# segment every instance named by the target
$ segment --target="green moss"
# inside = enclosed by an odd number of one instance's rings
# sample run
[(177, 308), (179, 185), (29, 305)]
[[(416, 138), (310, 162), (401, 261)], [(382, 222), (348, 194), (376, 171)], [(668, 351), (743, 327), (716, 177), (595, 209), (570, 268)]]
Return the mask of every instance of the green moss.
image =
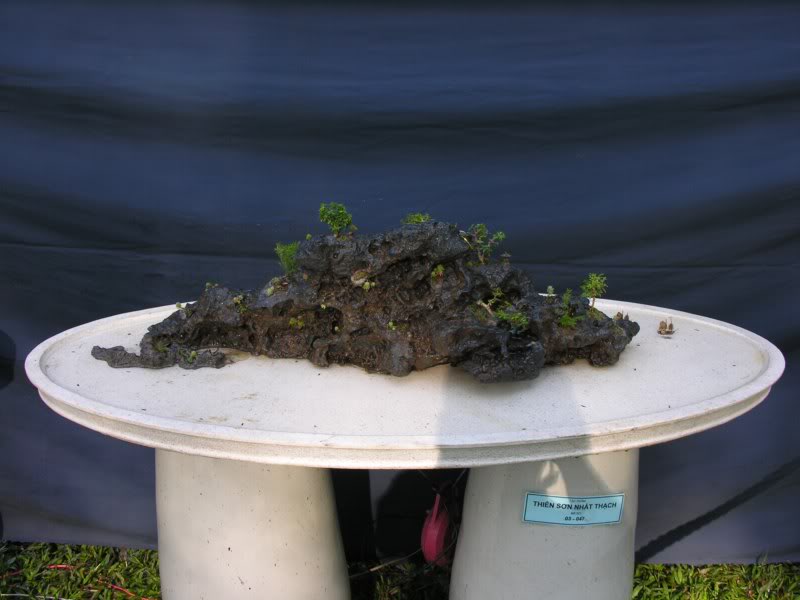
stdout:
[(187, 362), (192, 365), (196, 361), (198, 354), (196, 350), (192, 350), (190, 351), (186, 349), (181, 349), (179, 352), (180, 356)]
[(443, 278), (445, 272), (445, 268), (443, 264), (438, 264), (432, 269), (431, 274), (431, 279), (439, 279)]
[(285, 289), (288, 285), (288, 279), (284, 276), (282, 277), (273, 277), (269, 282), (265, 288), (265, 293), (270, 296), (279, 291)]
[(499, 309), (495, 311), (495, 316), (500, 320), (507, 323), (513, 331), (522, 331), (528, 327), (529, 323), (529, 318), (524, 314), (514, 309)]
[(275, 251), (284, 270), (287, 275), (293, 273), (296, 269), (296, 254), (300, 243), (296, 241), (286, 244), (279, 242), (276, 244)]
[(301, 330), (306, 326), (302, 318), (303, 317), (291, 317), (288, 323), (289, 327), (294, 329)]
[(426, 213), (418, 213), (410, 213), (405, 216), (402, 221), (403, 224), (416, 224), (430, 222), (432, 217)]
[(329, 226), (333, 234), (338, 237), (342, 233), (349, 229), (352, 230), (355, 228), (352, 221), (352, 215), (348, 213), (344, 205), (334, 202), (322, 203), (319, 210), (319, 216), (321, 221)]
[(244, 314), (248, 309), (245, 296), (242, 294), (233, 297), (232, 301), (236, 309), (240, 314)]
[(604, 315), (601, 311), (591, 305), (587, 310), (587, 316), (591, 319), (597, 320), (601, 320)]
[(559, 319), (558, 323), (561, 327), (568, 328), (574, 328), (577, 324), (580, 319), (578, 317), (572, 316), (565, 312)]

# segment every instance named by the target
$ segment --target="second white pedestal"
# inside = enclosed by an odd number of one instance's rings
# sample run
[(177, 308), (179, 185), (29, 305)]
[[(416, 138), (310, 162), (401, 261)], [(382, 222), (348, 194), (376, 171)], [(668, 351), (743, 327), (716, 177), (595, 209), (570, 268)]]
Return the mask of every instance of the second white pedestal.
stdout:
[[(634, 564), (634, 538), (637, 509), (638, 472), (638, 450), (625, 451), (546, 461), (476, 468), (470, 472), (450, 589), (450, 600), (518, 600), (526, 598), (546, 598), (550, 600), (574, 600), (579, 597), (597, 600), (620, 600), (630, 597)], [(523, 521), (523, 506), (528, 492), (558, 496), (583, 497), (625, 494), (620, 522), (606, 525), (565, 525), (531, 523)]]

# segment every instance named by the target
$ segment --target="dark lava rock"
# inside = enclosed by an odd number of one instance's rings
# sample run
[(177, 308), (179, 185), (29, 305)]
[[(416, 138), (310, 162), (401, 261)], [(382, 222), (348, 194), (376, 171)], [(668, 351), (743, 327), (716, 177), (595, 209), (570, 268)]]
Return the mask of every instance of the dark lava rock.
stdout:
[[(613, 319), (590, 307), (587, 298), (573, 298), (566, 306), (560, 298), (539, 296), (526, 274), (504, 261), (482, 264), (456, 226), (435, 222), (408, 225), (373, 237), (321, 236), (299, 243), (294, 273), (271, 281), (261, 290), (242, 292), (209, 285), (199, 298), (150, 327), (142, 339), (138, 356), (120, 346), (109, 348), (93, 347), (92, 355), (114, 367), (162, 368), (174, 365), (189, 369), (225, 366), (227, 358), (220, 348), (231, 348), (275, 358), (306, 358), (322, 368), (332, 363), (357, 365), (368, 371), (399, 376), (441, 364), (453, 364), (473, 374), (480, 382), (516, 381), (536, 377), (545, 364), (565, 364), (584, 357), (593, 365), (613, 365), (640, 326), (619, 314)], [(571, 328), (558, 324), (565, 313), (577, 320)]]

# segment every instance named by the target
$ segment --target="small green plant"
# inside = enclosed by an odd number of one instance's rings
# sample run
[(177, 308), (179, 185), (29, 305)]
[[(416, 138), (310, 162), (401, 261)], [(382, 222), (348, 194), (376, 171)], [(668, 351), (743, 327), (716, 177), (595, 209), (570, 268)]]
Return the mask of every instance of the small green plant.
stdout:
[(396, 331), (397, 330), (397, 326), (394, 321), (389, 321), (387, 325), (388, 329), (392, 331)]
[(562, 314), (558, 322), (561, 327), (570, 328), (575, 327), (580, 320), (583, 319), (583, 316), (574, 316), (571, 305), (573, 291), (570, 287), (563, 293), (561, 306)]
[(496, 246), (505, 239), (505, 235), (503, 231), (498, 231), (491, 235), (486, 225), (481, 223), (471, 225), (467, 231), (460, 232), (462, 238), (476, 254), (480, 264), (486, 264)]
[(410, 213), (405, 216), (402, 221), (403, 224), (416, 224), (430, 222), (432, 217), (426, 213), (418, 213)]
[(438, 264), (432, 269), (431, 274), (431, 279), (442, 279), (444, 275), (445, 271), (444, 265)]
[(192, 364), (196, 361), (198, 354), (196, 350), (190, 351), (186, 349), (180, 350), (180, 354), (183, 359), (190, 364)]
[(595, 305), (595, 300), (603, 296), (607, 289), (607, 279), (604, 274), (590, 273), (581, 285), (582, 296), (591, 299), (590, 309), (594, 309)]
[(492, 289), (492, 297), (487, 301), (479, 300), (475, 303), (483, 308), (493, 317), (495, 317), (495, 307), (511, 307), (511, 304), (503, 299), (504, 294), (500, 287)]
[(552, 285), (548, 285), (546, 289), (546, 294), (549, 296), (554, 296), (555, 294), (555, 289)]
[(527, 328), (529, 324), (529, 318), (524, 314), (514, 309), (499, 309), (495, 311), (495, 316), (502, 321), (508, 323), (512, 330), (516, 332), (521, 331)]
[(301, 330), (306, 326), (302, 318), (303, 317), (291, 317), (288, 323), (289, 327), (294, 329)]
[(572, 298), (572, 294), (573, 292), (571, 288), (567, 288), (562, 295), (562, 308), (567, 311), (570, 309), (570, 305)]
[(372, 280), (368, 280), (363, 283), (361, 287), (367, 292), (371, 289), (377, 286), (378, 284), (376, 281)]
[(296, 269), (296, 256), (299, 244), (300, 243), (296, 241), (286, 244), (279, 242), (276, 244), (275, 251), (282, 267), (287, 275), (293, 273)]
[(247, 310), (246, 298), (242, 293), (231, 298), (236, 309), (240, 314), (244, 314)]
[(307, 233), (305, 237), (306, 240), (309, 241), (312, 239), (312, 235), (311, 233)]
[(489, 301), (488, 304), (492, 307), (502, 304), (510, 304), (504, 300), (504, 294), (501, 288), (497, 287), (492, 289), (492, 297)]
[(319, 214), (320, 220), (331, 228), (332, 233), (337, 237), (347, 230), (355, 230), (352, 220), (352, 215), (348, 213), (344, 205), (334, 202), (320, 204)]
[[(490, 317), (508, 324), (513, 332), (517, 333), (527, 328), (529, 324), (529, 318), (505, 297), (504, 293), (501, 288), (497, 287), (492, 289), (492, 297), (486, 301), (478, 300), (473, 310), (473, 314), (480, 320), (485, 322)], [(481, 307), (484, 311), (476, 312), (476, 307)]]
[(168, 351), (168, 345), (164, 339), (158, 339), (154, 342), (153, 346), (156, 351), (165, 355)]
[(564, 313), (559, 319), (558, 323), (561, 327), (568, 328), (574, 328), (577, 324), (580, 318), (573, 316), (569, 315), (568, 313)]
[(283, 277), (273, 277), (269, 282), (264, 290), (267, 296), (271, 296), (280, 289), (282, 289), (288, 286), (288, 282), (285, 276)]
[(175, 305), (177, 309), (182, 310), (185, 308), (185, 304), (182, 304), (179, 302)]

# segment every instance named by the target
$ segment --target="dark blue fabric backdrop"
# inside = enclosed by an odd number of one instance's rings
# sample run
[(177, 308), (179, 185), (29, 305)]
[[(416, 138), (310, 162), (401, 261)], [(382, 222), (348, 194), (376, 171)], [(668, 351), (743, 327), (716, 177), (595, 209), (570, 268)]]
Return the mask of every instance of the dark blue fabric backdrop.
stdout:
[[(0, 505), (7, 538), (145, 545), (155, 541), (152, 452), (77, 427), (47, 410), (25, 378), (21, 363), (35, 344), (63, 329), (111, 314), (193, 298), (207, 279), (243, 287), (255, 286), (278, 271), (273, 245), (320, 229), (315, 214), (320, 201), (345, 201), (363, 232), (394, 226), (405, 212), (420, 210), (463, 224), (483, 222), (508, 234), (507, 248), (540, 286), (575, 287), (588, 270), (608, 273), (610, 297), (671, 307), (733, 322), (773, 340), (787, 355), (787, 373), (763, 406), (726, 426), (642, 452), (639, 545), (648, 560), (686, 562), (800, 560), (800, 527), (795, 513), (800, 484), (797, 400), (800, 184), (800, 8), (790, 5), (649, 7), (626, 5), (432, 7), (389, 5), (276, 7), (257, 3), (6, 2), (0, 4)], [(680, 388), (681, 373), (664, 373)]]

